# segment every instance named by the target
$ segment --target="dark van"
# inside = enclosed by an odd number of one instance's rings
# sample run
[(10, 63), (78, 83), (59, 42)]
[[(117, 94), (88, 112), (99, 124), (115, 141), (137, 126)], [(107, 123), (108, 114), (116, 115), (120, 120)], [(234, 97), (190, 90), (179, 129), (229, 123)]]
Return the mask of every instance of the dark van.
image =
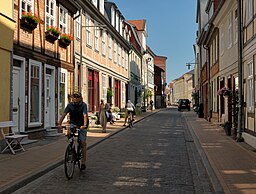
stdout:
[(179, 99), (178, 104), (178, 111), (179, 111), (183, 109), (188, 109), (186, 110), (190, 111), (190, 103), (189, 99)]

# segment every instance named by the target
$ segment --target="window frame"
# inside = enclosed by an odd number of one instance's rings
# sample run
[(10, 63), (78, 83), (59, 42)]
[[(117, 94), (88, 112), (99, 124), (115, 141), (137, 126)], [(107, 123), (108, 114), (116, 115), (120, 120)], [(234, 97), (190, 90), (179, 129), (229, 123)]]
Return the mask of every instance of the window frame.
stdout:
[[(61, 5), (59, 5), (59, 28), (62, 33), (67, 34), (69, 29), (68, 28), (68, 10), (64, 7)], [(61, 10), (63, 10), (64, 14), (64, 16), (66, 23), (63, 21), (62, 22)], [(63, 32), (63, 27), (62, 29), (63, 26), (65, 30)], [(61, 26), (62, 24), (62, 27)]]
[(100, 44), (99, 38), (100, 40), (99, 31), (100, 30), (99, 27), (96, 26), (98, 25), (97, 22), (95, 22), (94, 31), (94, 46), (96, 51), (99, 52)]
[(112, 50), (112, 38), (110, 34), (108, 36), (108, 57), (111, 61), (113, 56), (111, 55), (113, 55)]
[(86, 15), (86, 45), (90, 47), (92, 47), (92, 33), (90, 25), (91, 23), (91, 19), (89, 15)]
[[(23, 11), (28, 12), (32, 11), (30, 12), (34, 13), (34, 0), (21, 0), (20, 7), (20, 20), (22, 16), (22, 13)], [(29, 4), (31, 9), (29, 10), (23, 10), (22, 7), (22, 2), (23, 2), (27, 5), (25, 7), (27, 8), (28, 3)]]
[(106, 56), (106, 34), (103, 30), (102, 33), (102, 40), (101, 38), (102, 42), (101, 46), (102, 48), (102, 55), (105, 56)]
[[(45, 0), (45, 30), (46, 30), (48, 26), (56, 26), (56, 0), (50, 0)], [(48, 24), (50, 25), (47, 25), (47, 17), (49, 18), (49, 22), (51, 18), (53, 20), (53, 24), (52, 25)], [(51, 1), (53, 4), (53, 16), (50, 12), (49, 14), (51, 7), (50, 9), (50, 5)], [(47, 1), (49, 2), (48, 8), (49, 6), (49, 12), (47, 12)]]
[[(29, 59), (29, 73), (28, 77), (29, 83), (29, 90), (30, 92), (28, 94), (28, 125), (29, 127), (40, 126), (42, 125), (42, 95), (41, 97), (42, 91), (42, 63), (31, 59)], [(31, 72), (32, 66), (38, 67), (39, 69), (38, 75), (39, 83), (39, 91), (38, 98), (39, 96), (38, 106), (39, 112), (38, 110), (39, 115), (38, 122), (31, 122), (31, 115), (30, 117), (31, 109), (30, 111), (31, 103), (31, 97), (32, 99), (31, 90), (32, 90), (31, 85), (32, 83), (31, 78), (32, 80)], [(33, 97), (34, 99), (34, 96)]]
[(251, 62), (248, 62), (247, 67), (247, 74), (248, 72), (247, 81), (247, 104), (248, 112), (253, 112), (254, 110), (254, 70), (253, 70), (254, 68), (253, 61), (249, 61)]

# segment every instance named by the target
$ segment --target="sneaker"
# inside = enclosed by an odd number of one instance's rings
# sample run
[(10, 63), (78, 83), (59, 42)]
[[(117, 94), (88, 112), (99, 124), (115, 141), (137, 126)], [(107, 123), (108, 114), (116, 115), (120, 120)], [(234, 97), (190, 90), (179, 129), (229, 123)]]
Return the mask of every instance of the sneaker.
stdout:
[(85, 164), (81, 164), (81, 166), (80, 170), (85, 170), (86, 169), (86, 165)]

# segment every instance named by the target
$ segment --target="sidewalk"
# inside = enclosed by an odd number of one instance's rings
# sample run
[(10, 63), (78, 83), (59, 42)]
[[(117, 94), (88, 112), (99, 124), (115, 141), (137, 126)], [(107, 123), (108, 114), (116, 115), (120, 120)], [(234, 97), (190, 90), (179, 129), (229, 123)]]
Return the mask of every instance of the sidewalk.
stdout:
[[(36, 143), (25, 145), (25, 152), (19, 152), (14, 155), (7, 152), (6, 154), (0, 154), (0, 193), (10, 193), (21, 187), (44, 174), (49, 171), (62, 164), (64, 159), (64, 155), (67, 144), (67, 139), (64, 135), (60, 137), (48, 138), (40, 140)], [(121, 131), (127, 127), (123, 127), (124, 119), (122, 118), (113, 125), (107, 124), (107, 133), (101, 133), (101, 129), (100, 126), (96, 126), (90, 127), (90, 130), (87, 135), (87, 149), (89, 149), (113, 135)], [(137, 115), (135, 119), (135, 123), (159, 111), (158, 109), (153, 112), (144, 112), (140, 115)]]
[[(256, 194), (256, 156), (255, 149), (243, 142), (239, 143), (233, 140), (231, 136), (227, 136), (222, 128), (215, 125), (201, 118), (198, 118), (196, 114), (192, 112), (184, 112), (183, 116), (185, 117), (186, 121), (194, 139), (194, 141), (202, 158), (214, 187), (216, 193), (237, 194), (243, 193), (244, 194)], [(218, 178), (216, 180), (215, 174)]]

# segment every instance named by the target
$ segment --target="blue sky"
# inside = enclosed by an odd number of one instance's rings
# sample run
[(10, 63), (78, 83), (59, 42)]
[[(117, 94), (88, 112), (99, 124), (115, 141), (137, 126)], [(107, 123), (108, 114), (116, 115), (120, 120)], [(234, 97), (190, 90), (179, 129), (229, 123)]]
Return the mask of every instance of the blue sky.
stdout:
[(115, 3), (125, 18), (126, 20), (145, 19), (147, 20), (148, 33), (147, 44), (156, 55), (165, 56), (167, 57), (167, 67), (166, 78), (168, 83), (190, 70), (187, 69), (186, 63), (190, 62), (194, 62), (194, 56), (193, 45), (195, 42), (197, 25), (196, 22), (196, 0), (161, 0), (157, 1), (153, 0), (109, 0)]

